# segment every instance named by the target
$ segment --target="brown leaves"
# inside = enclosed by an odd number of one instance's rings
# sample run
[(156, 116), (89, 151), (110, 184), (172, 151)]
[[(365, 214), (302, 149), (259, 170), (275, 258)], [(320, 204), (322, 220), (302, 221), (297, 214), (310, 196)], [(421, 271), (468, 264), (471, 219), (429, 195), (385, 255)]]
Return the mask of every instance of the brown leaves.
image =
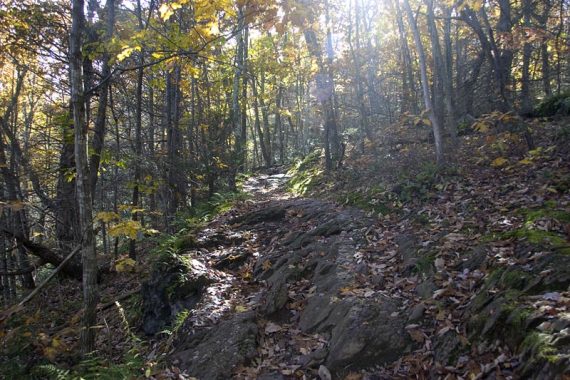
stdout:
[(419, 328), (421, 326), (414, 324), (406, 326), (406, 330), (412, 339), (414, 341), (418, 343), (422, 343), (426, 340), (426, 336), (424, 332)]

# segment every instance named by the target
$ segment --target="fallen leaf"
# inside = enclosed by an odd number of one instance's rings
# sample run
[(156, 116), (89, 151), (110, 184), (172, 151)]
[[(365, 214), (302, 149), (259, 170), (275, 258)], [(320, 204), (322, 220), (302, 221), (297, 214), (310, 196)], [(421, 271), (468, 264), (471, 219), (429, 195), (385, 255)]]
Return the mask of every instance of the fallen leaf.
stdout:
[(507, 164), (508, 162), (508, 160), (507, 159), (503, 157), (499, 157), (492, 161), (490, 165), (492, 167), (501, 167)]
[(416, 329), (411, 329), (413, 330), (408, 330), (408, 332), (412, 339), (413, 340), (418, 343), (423, 343), (425, 339), (425, 337), (423, 333), (420, 330)]
[(265, 329), (265, 333), (268, 334), (270, 334), (278, 332), (282, 330), (282, 327), (274, 323), (270, 322), (266, 325)]
[(557, 301), (555, 302), (560, 301), (561, 297), (560, 293), (556, 292), (548, 292), (550, 293), (545, 293), (542, 297), (544, 300)]
[(434, 263), (434, 264), (436, 268), (439, 272), (443, 271), (445, 268), (445, 262), (443, 258), (437, 258)]
[(318, 373), (320, 380), (332, 380), (332, 376), (330, 372), (324, 365), (320, 365), (318, 372)]
[(265, 260), (262, 265), (262, 269), (265, 271), (269, 270), (272, 266), (272, 264), (270, 260)]

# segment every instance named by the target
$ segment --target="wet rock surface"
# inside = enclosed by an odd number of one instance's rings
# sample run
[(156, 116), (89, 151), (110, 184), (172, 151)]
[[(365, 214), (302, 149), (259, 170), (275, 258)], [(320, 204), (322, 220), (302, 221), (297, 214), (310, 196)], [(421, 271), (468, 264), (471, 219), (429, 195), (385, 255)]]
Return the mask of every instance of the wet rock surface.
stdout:
[[(350, 295), (349, 290), (358, 286), (360, 272), (354, 255), (366, 244), (365, 233), (373, 222), (358, 210), (343, 208), (331, 203), (306, 198), (265, 202), (253, 211), (229, 220), (228, 224), (234, 233), (256, 233), (252, 239), (259, 243), (259, 250), (238, 268), (220, 265), (230, 256), (223, 256), (217, 267), (238, 272), (248, 265), (252, 268), (253, 300), (247, 306), (248, 312), (236, 312), (241, 306), (227, 312), (215, 325), (198, 327), (189, 319), (181, 329), (170, 361), (192, 376), (202, 379), (227, 379), (241, 365), (246, 364), (264, 350), (264, 342), (278, 337), (286, 331), (296, 331), (301, 335), (314, 337), (319, 342), (314, 348), (301, 350), (301, 354), (289, 353), (288, 360), (298, 368), (325, 366), (334, 373), (347, 370), (365, 368), (397, 359), (412, 344), (404, 330), (405, 318), (394, 317), (401, 306), (398, 301), (379, 294), (371, 294), (366, 298)], [(256, 374), (260, 376), (272, 376), (269, 370)], [(305, 289), (301, 293), (294, 289)]]

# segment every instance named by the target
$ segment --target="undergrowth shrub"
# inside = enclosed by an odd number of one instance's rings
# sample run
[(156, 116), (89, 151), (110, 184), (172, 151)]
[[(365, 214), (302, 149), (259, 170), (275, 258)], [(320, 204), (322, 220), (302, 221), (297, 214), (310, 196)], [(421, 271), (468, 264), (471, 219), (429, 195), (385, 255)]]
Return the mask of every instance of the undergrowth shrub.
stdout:
[(535, 108), (534, 113), (537, 116), (544, 117), (548, 117), (558, 115), (570, 115), (570, 92), (564, 92), (559, 94), (549, 97), (545, 99)]
[(403, 202), (407, 202), (415, 200), (427, 200), (431, 192), (435, 190), (440, 180), (440, 171), (436, 165), (432, 163), (425, 163), (418, 172), (405, 172), (400, 175), (398, 184), (394, 188), (393, 190)]
[(300, 160), (290, 169), (288, 173), (291, 177), (288, 182), (287, 185), (288, 190), (294, 194), (299, 195), (303, 195), (315, 188), (316, 185), (320, 182), (323, 172), (320, 163), (322, 152), (321, 150), (316, 150), (301, 160)]

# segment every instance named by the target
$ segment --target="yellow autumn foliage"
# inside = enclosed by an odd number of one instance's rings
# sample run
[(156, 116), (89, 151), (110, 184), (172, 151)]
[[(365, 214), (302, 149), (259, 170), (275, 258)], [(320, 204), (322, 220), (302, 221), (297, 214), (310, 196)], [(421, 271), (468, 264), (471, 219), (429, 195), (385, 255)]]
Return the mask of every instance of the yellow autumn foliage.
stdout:
[(116, 224), (109, 228), (109, 235), (115, 237), (128, 237), (132, 239), (136, 239), (138, 234), (142, 229), (142, 227), (139, 221), (127, 220)]
[(499, 157), (497, 158), (491, 162), (490, 166), (493, 167), (500, 167), (505, 166), (508, 162), (509, 161), (505, 158), (503, 157)]
[(136, 265), (136, 261), (128, 257), (127, 257), (120, 259), (115, 262), (115, 270), (118, 272), (132, 272), (134, 269)]

